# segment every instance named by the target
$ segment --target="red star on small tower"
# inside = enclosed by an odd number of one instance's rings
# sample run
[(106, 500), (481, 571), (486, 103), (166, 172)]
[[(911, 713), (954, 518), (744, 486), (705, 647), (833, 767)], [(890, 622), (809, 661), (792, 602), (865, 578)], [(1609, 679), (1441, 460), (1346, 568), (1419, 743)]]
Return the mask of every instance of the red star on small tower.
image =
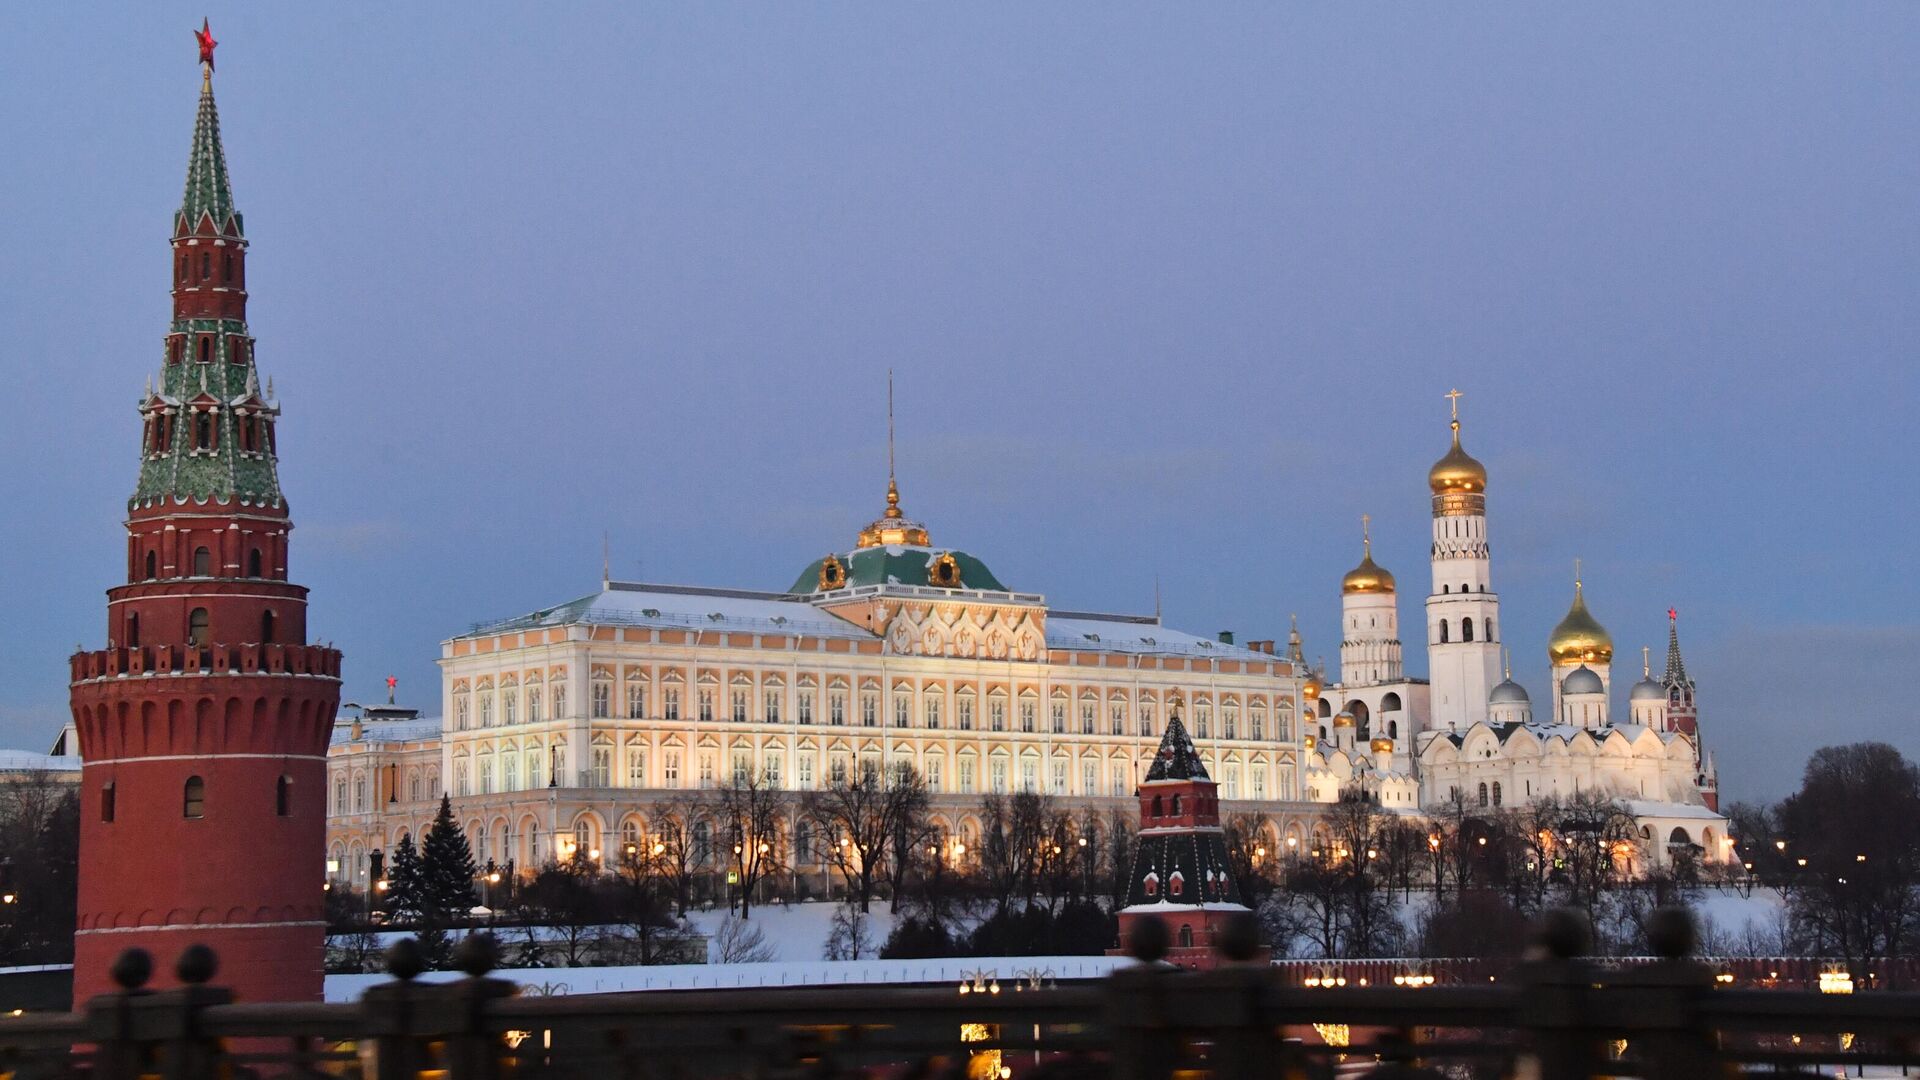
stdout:
[(193, 33), (199, 49), (200, 62), (211, 72), (214, 67), (214, 51), (218, 44), (215, 38), (211, 35), (208, 20), (203, 17), (203, 27)]

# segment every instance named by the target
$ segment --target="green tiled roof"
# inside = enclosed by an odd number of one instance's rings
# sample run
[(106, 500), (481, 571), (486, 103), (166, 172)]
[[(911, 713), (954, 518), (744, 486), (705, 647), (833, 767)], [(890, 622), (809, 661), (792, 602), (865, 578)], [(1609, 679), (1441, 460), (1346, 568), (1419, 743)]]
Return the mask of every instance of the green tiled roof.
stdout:
[(932, 586), (931, 569), (942, 555), (951, 555), (960, 572), (959, 588), (973, 590), (1008, 591), (983, 563), (966, 552), (947, 549), (891, 545), (856, 549), (849, 553), (839, 553), (812, 561), (802, 572), (788, 591), (794, 594), (812, 594), (820, 592), (820, 572), (828, 557), (837, 559), (847, 573), (844, 588), (881, 584)]
[(203, 215), (210, 215), (217, 233), (236, 236), (243, 235), (241, 218), (236, 212), (220, 133), (217, 108), (210, 83), (203, 85), (198, 108), (183, 201), (176, 218), (176, 232), (189, 232), (195, 229)]

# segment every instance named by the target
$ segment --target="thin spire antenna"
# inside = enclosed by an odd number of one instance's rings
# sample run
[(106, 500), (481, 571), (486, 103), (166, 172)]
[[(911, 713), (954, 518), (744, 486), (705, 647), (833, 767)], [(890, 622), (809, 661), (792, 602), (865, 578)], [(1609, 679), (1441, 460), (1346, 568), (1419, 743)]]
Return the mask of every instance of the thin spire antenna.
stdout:
[(1363, 525), (1363, 554), (1370, 558), (1370, 514), (1363, 513), (1362, 517)]
[(611, 582), (610, 563), (610, 531), (603, 529), (603, 588)]
[(1583, 585), (1582, 560), (1577, 556), (1574, 561), (1576, 592), (1578, 593), (1582, 591)]
[(895, 435), (893, 370), (889, 367), (887, 382), (888, 459), (889, 480), (891, 485), (895, 478)]
[(1643, 657), (1643, 678), (1650, 678), (1650, 647), (1644, 645), (1642, 649)]
[(1156, 571), (1154, 581), (1154, 612), (1156, 624), (1162, 621), (1162, 599), (1160, 575)]

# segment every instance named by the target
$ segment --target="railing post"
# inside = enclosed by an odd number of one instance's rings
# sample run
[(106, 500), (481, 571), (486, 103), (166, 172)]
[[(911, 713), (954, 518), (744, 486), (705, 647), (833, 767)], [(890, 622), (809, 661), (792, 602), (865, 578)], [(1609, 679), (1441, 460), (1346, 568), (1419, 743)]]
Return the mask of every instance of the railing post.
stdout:
[(387, 970), (395, 980), (371, 986), (361, 997), (367, 1038), (362, 1045), (361, 1056), (366, 1080), (412, 1080), (428, 1066), (426, 1049), (416, 1029), (428, 990), (412, 981), (424, 970), (424, 959), (417, 939), (404, 937), (394, 942), (387, 951)]
[(231, 991), (206, 985), (218, 971), (218, 960), (213, 950), (204, 944), (193, 944), (183, 951), (176, 964), (176, 976), (183, 985), (178, 989), (155, 995), (150, 1002), (162, 1009), (160, 1020), (166, 1027), (162, 1056), (162, 1075), (171, 1080), (206, 1080), (216, 1075), (223, 1049), (218, 1040), (201, 1030), (200, 1012), (209, 1006), (229, 1004), (234, 999)]
[(143, 988), (152, 975), (152, 958), (144, 949), (132, 948), (124, 951), (114, 961), (109, 974), (121, 991), (95, 997), (86, 1004), (85, 1032), (87, 1040), (92, 1044), (93, 1074), (98, 1080), (135, 1080), (148, 1071), (151, 1058), (150, 1049), (136, 1036), (135, 1003), (151, 994)]
[(488, 1009), (489, 1003), (514, 995), (518, 989), (515, 983), (485, 977), (497, 964), (500, 952), (492, 933), (469, 934), (456, 949), (455, 962), (469, 977), (450, 987), (458, 1014), (457, 1029), (448, 1036), (446, 1058), (450, 1080), (497, 1080), (504, 1072), (501, 1063), (504, 1036), (492, 1030)]
[(1275, 1026), (1267, 1021), (1265, 995), (1273, 977), (1271, 965), (1258, 962), (1262, 955), (1257, 921), (1251, 912), (1231, 918), (1216, 937), (1216, 949), (1227, 963), (1206, 981), (1217, 987), (1217, 997), (1209, 1000), (1209, 1011), (1218, 1026), (1211, 1056), (1214, 1076), (1226, 1080), (1263, 1080), (1274, 1075), (1281, 1048), (1275, 1036)]
[(1528, 1033), (1539, 1080), (1586, 1080), (1600, 1071), (1604, 1060), (1600, 1040), (1588, 1022), (1587, 1007), (1595, 975), (1594, 967), (1582, 958), (1590, 948), (1591, 934), (1585, 914), (1568, 908), (1547, 912), (1536, 929), (1532, 958), (1521, 966), (1517, 1026)]
[(1659, 960), (1651, 965), (1624, 972), (1614, 981), (1645, 1010), (1645, 1019), (1636, 1025), (1636, 1033), (1631, 1037), (1630, 1050), (1645, 1080), (1688, 1080), (1711, 1075), (1716, 1052), (1714, 1033), (1701, 1018), (1701, 998), (1712, 991), (1714, 973), (1691, 957), (1697, 940), (1693, 916), (1683, 908), (1663, 908), (1654, 912), (1647, 923), (1647, 938)]
[(1156, 919), (1139, 921), (1130, 929), (1129, 946), (1138, 964), (1113, 971), (1106, 983), (1108, 1023), (1112, 1032), (1113, 1077), (1117, 1080), (1170, 1080), (1179, 1057), (1180, 1037), (1166, 1017), (1166, 997), (1173, 988), (1168, 984), (1186, 981), (1160, 962), (1170, 947), (1170, 934), (1164, 923)]

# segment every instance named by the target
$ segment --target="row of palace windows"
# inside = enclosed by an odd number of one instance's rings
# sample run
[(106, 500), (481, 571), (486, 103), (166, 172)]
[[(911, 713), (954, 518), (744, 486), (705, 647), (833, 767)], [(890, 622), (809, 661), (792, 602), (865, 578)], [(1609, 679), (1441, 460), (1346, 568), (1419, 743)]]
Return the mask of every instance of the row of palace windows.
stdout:
[[(354, 778), (352, 788), (352, 803), (348, 801), (349, 788), (347, 778), (343, 776), (335, 778), (331, 813), (338, 815), (350, 813), (364, 813), (369, 809), (367, 778), (362, 775)], [(408, 779), (408, 798), (410, 802), (420, 802), (424, 798), (433, 799), (439, 796), (437, 775), (430, 774), (423, 780), (420, 772), (410, 772)], [(390, 801), (398, 799), (396, 791), (390, 797)]]
[[(233, 281), (236, 266), (235, 249), (231, 247), (223, 247), (221, 254), (221, 281), (229, 283)], [(191, 279), (192, 261), (190, 252), (181, 251), (176, 260), (176, 284), (187, 284)], [(198, 279), (204, 281), (212, 279), (214, 267), (213, 251), (203, 249), (200, 253)]]
[[(459, 755), (453, 761), (453, 795), (463, 797), (573, 784), (566, 771), (566, 745), (557, 742), (553, 746), (479, 753), (474, 761)], [(757, 774), (763, 784), (775, 790), (813, 790), (822, 779), (829, 786), (847, 783), (852, 768), (878, 772), (880, 756), (843, 754), (795, 753), (795, 771), (789, 778), (784, 751), (754, 752), (736, 749), (728, 762), (733, 783), (743, 783)], [(1024, 754), (1016, 765), (1006, 753), (989, 754), (984, 777), (973, 754), (956, 754), (954, 774), (949, 778), (944, 754), (928, 753), (919, 765), (931, 793), (974, 794), (984, 788), (995, 793), (1043, 791), (1039, 758)], [(1057, 795), (1125, 796), (1133, 792), (1130, 764), (1108, 761), (1105, 791), (1099, 761), (1081, 760), (1077, 788), (1073, 787), (1071, 763), (1056, 757), (1048, 770), (1046, 789)], [(615, 787), (615, 749), (608, 744), (590, 747), (588, 766), (578, 781), (586, 787)], [(630, 744), (624, 753), (624, 788), (652, 787), (647, 747)], [(704, 751), (695, 756), (692, 786), (712, 789), (720, 782), (718, 752)], [(659, 751), (659, 787), (676, 789), (682, 786), (682, 755), (678, 749)], [(1229, 763), (1220, 770), (1224, 798), (1241, 798), (1243, 767)], [(1248, 796), (1256, 800), (1268, 798), (1268, 766), (1254, 763)], [(353, 790), (353, 812), (366, 811), (366, 780), (359, 778)], [(346, 780), (336, 780), (335, 813), (348, 812)], [(1283, 776), (1281, 798), (1291, 797), (1292, 784)]]
[[(1460, 622), (1460, 642), (1469, 643), (1475, 640), (1474, 622), (1472, 618), (1462, 618)], [(1443, 618), (1439, 623), (1439, 643), (1450, 643), (1450, 623)], [(1483, 621), (1484, 640), (1489, 641), (1495, 640), (1493, 619), (1488, 618)]]
[[(1484, 594), (1487, 590), (1484, 584), (1477, 587), (1477, 590), (1467, 584), (1463, 583), (1461, 589), (1457, 591), (1461, 594), (1465, 594), (1477, 591)], [(1450, 585), (1443, 584), (1442, 589), (1443, 595), (1451, 595)]]
[[(187, 777), (182, 790), (182, 817), (188, 819), (200, 819), (205, 817), (207, 797), (206, 784), (202, 777), (195, 775)], [(100, 793), (99, 813), (101, 822), (112, 823), (117, 819), (117, 781), (109, 781), (102, 786)], [(292, 778), (284, 774), (276, 778), (274, 795), (276, 816), (291, 817)]]
[[(500, 723), (517, 724), (519, 701), (524, 694), (527, 723), (543, 720), (543, 690), (533, 686), (524, 690), (476, 691), (455, 695), (454, 728), (463, 731), (474, 725), (472, 697), (478, 695), (478, 728), (495, 727), (495, 698), (499, 703)], [(1238, 705), (1222, 705), (1219, 738), (1262, 740), (1267, 738), (1267, 709), (1251, 707), (1243, 734)], [(945, 695), (924, 693), (921, 697), (917, 727), (936, 731), (945, 727)], [(613, 710), (612, 680), (595, 679), (590, 686), (590, 717), (598, 719), (611, 718)], [(631, 679), (626, 685), (625, 719), (647, 719), (647, 684)], [(734, 687), (727, 696), (725, 718), (744, 724), (751, 721), (751, 690)], [(1082, 700), (1074, 727), (1078, 735), (1100, 734), (1100, 704)], [(859, 727), (880, 727), (881, 694), (868, 691), (859, 695)], [(914, 725), (913, 694), (892, 694), (891, 726), (905, 729)], [(974, 696), (961, 693), (955, 703), (953, 728), (964, 731), (977, 730)], [(782, 723), (784, 690), (764, 690), (758, 720), (767, 723)], [(694, 716), (701, 723), (716, 721), (716, 689), (700, 687), (695, 693)], [(830, 691), (827, 696), (828, 724), (847, 727), (848, 697), (846, 691)], [(661, 720), (683, 720), (681, 688), (670, 685), (662, 691)], [(1142, 702), (1136, 712), (1136, 733), (1147, 738), (1160, 734), (1154, 705)], [(989, 698), (985, 731), (1008, 731), (1006, 702), (998, 696)], [(1127, 704), (1114, 701), (1107, 706), (1105, 734), (1126, 735)], [(1069, 733), (1069, 701), (1055, 698), (1049, 712), (1049, 731), (1054, 734)], [(815, 693), (803, 689), (796, 697), (795, 720), (807, 726), (816, 722)], [(1204, 702), (1195, 708), (1193, 720), (1196, 738), (1213, 738), (1213, 706)], [(1037, 732), (1038, 701), (1023, 699), (1017, 708), (1020, 732)], [(1292, 740), (1291, 710), (1282, 710), (1273, 736), (1282, 742)], [(554, 716), (565, 716), (564, 687), (553, 687)]]
[[(210, 628), (210, 614), (207, 608), (194, 608), (188, 613), (187, 644), (199, 648), (204, 648), (213, 643)], [(275, 643), (278, 619), (272, 609), (263, 610), (260, 618), (258, 643), (263, 644)], [(138, 612), (132, 612), (127, 616), (125, 645), (130, 648), (142, 647), (142, 624)]]

